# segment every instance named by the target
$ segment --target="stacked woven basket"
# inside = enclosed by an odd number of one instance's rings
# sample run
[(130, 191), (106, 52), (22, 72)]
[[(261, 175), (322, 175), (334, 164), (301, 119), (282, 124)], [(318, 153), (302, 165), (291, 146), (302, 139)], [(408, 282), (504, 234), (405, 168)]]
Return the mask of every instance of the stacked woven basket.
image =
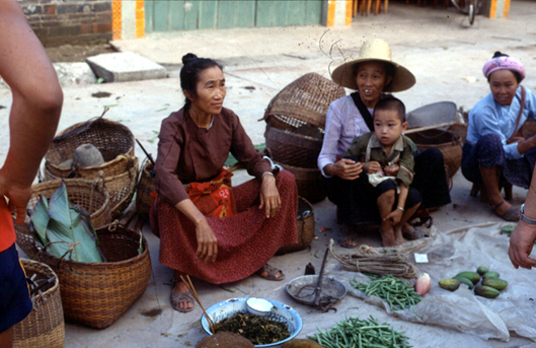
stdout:
[[(45, 157), (45, 181), (32, 186), (32, 195), (27, 209), (32, 212), (41, 195), (49, 200), (64, 180), (67, 190), (68, 198), (70, 202), (83, 208), (89, 213), (99, 241), (99, 246), (107, 262), (99, 263), (84, 263), (56, 257), (48, 253), (36, 240), (30, 226), (30, 216), (22, 226), (15, 224), (18, 245), (31, 259), (39, 261), (49, 266), (57, 274), (61, 288), (61, 300), (66, 320), (96, 328), (105, 328), (113, 323), (144, 293), (151, 275), (151, 263), (147, 242), (140, 232), (131, 230), (117, 223), (110, 223), (112, 219), (118, 217), (132, 201), (138, 170), (138, 162), (134, 154), (134, 137), (128, 128), (118, 123), (101, 118), (77, 124), (64, 131), (55, 138)], [(103, 156), (105, 163), (94, 167), (66, 167), (62, 163), (72, 158), (76, 148), (84, 144), (91, 144), (97, 148)]]
[[(135, 138), (131, 131), (125, 126), (120, 123), (107, 120), (101, 117), (95, 120), (76, 124), (60, 133), (53, 141), (45, 157), (45, 181), (63, 178), (80, 178), (92, 180), (99, 175), (104, 175), (105, 180), (104, 184), (110, 195), (110, 208), (111, 217), (115, 219), (128, 207), (132, 200), (137, 180), (138, 170), (138, 159), (134, 156)], [(105, 163), (99, 166), (89, 167), (66, 168), (61, 164), (73, 158), (73, 154), (78, 147), (85, 144), (92, 144), (100, 151), (104, 159)]]
[(266, 141), (266, 152), (276, 163), (281, 165), (295, 175), (299, 194), (313, 204), (326, 198), (326, 189), (323, 178), (317, 166), (317, 160), (322, 144), (327, 110), (331, 102), (345, 95), (345, 89), (316, 73), (308, 73), (293, 82), (280, 91), (271, 101), (265, 113), (264, 118), (266, 125), (265, 137)]

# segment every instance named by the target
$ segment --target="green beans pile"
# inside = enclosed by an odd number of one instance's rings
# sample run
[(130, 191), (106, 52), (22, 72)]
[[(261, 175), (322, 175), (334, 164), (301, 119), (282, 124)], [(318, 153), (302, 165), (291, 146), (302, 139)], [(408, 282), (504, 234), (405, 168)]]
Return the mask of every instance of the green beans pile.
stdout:
[(358, 318), (349, 318), (338, 323), (329, 330), (323, 331), (317, 328), (319, 332), (312, 336), (308, 336), (308, 338), (327, 348), (398, 348), (408, 348), (412, 347), (408, 343), (408, 337), (404, 336), (402, 332), (397, 332), (389, 325), (385, 323), (380, 325), (371, 315), (368, 320), (361, 320)]
[(386, 275), (380, 278), (380, 277), (373, 275), (368, 275), (371, 281), (367, 283), (356, 281), (354, 277), (350, 281), (350, 285), (366, 294), (368, 296), (376, 296), (385, 300), (389, 305), (392, 310), (402, 310), (410, 307), (420, 302), (422, 298), (408, 283), (395, 277), (392, 275)]

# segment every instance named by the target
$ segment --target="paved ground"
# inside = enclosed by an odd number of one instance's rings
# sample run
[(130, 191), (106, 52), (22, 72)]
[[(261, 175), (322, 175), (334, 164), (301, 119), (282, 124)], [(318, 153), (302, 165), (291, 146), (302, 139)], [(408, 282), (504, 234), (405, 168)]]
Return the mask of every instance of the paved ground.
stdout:
[[(509, 18), (492, 20), (478, 16), (474, 27), (469, 27), (466, 18), (452, 9), (421, 7), (399, 3), (390, 4), (388, 14), (355, 18), (350, 28), (333, 29), (317, 26), (301, 27), (189, 31), (151, 35), (142, 40), (113, 42), (119, 50), (135, 52), (167, 67), (169, 72), (168, 79), (108, 84), (93, 84), (65, 82), (65, 102), (60, 129), (99, 115), (105, 106), (112, 107), (106, 116), (113, 120), (124, 122), (151, 153), (156, 154), (156, 136), (162, 119), (182, 106), (184, 98), (180, 90), (178, 76), (181, 56), (188, 52), (219, 59), (224, 65), (229, 88), (225, 104), (239, 115), (248, 133), (256, 144), (263, 143), (264, 123), (258, 121), (271, 98), (283, 87), (302, 75), (313, 71), (328, 76), (329, 67), (344, 57), (357, 56), (363, 40), (382, 37), (392, 45), (394, 59), (412, 71), (417, 76), (417, 84), (411, 90), (396, 94), (406, 103), (408, 110), (437, 101), (449, 100), (468, 109), (490, 91), (481, 73), (482, 64), (497, 50), (519, 57), (525, 65), (528, 75), (523, 85), (536, 90), (536, 28), (534, 24), (536, 1), (513, 1)], [(158, 240), (146, 225), (143, 230), (149, 242), (153, 266), (153, 275), (148, 289), (138, 302), (109, 329), (98, 331), (71, 324), (66, 325), (66, 347), (160, 347), (193, 345), (203, 335), (197, 320), (202, 312), (198, 308), (187, 316), (171, 310), (168, 301), (169, 287), (163, 284), (171, 277), (171, 271), (158, 264)], [(451, 192), (453, 203), (434, 213), (434, 224), (440, 231), (447, 231), (464, 225), (487, 221), (500, 221), (477, 199), (469, 197), (470, 184), (457, 172)], [(306, 262), (320, 263), (314, 256), (325, 244), (330, 237), (338, 238), (340, 226), (335, 223), (334, 206), (326, 200), (315, 205), (316, 229), (320, 239), (314, 242), (311, 250), (274, 258), (273, 263), (286, 269), (288, 279), (301, 274)], [(514, 337), (509, 343), (482, 340), (450, 330), (420, 327), (415, 324), (402, 323), (404, 330), (415, 333), (412, 343), (418, 347), (428, 347), (426, 335), (442, 337), (458, 346), (491, 347), (517, 347), (529, 344), (529, 340)], [(202, 299), (208, 304), (234, 295), (209, 284), (197, 282)], [(251, 290), (274, 285), (253, 277), (233, 286)], [(0, 106), (10, 107), (10, 91), (0, 85)], [(4, 159), (9, 139), (5, 131), (0, 131), (0, 158)], [(526, 190), (515, 188), (513, 204), (518, 205), (524, 201)], [(0, 129), (7, 129), (8, 108), (0, 109)], [(365, 242), (378, 246), (379, 239), (375, 235), (363, 237)], [(143, 313), (155, 308), (163, 309), (162, 314), (154, 317)], [(91, 97), (95, 92), (110, 92), (110, 98)], [(329, 317), (330, 321), (344, 317), (343, 311)], [(236, 182), (246, 180), (245, 173), (238, 173)], [(283, 291), (283, 285), (276, 284), (273, 292)], [(298, 306), (302, 316), (309, 312), (307, 308)], [(363, 315), (372, 312), (380, 316), (377, 311), (364, 309)], [(329, 232), (320, 233), (320, 227), (327, 227)], [(137, 156), (143, 157), (141, 150), (136, 148)]]

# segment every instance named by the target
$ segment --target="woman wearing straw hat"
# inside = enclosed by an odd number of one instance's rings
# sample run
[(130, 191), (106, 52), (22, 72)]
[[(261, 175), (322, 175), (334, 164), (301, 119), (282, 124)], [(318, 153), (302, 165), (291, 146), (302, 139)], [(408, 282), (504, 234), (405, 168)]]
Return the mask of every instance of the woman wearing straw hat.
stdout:
[(490, 85), (491, 93), (482, 99), (474, 106), (469, 115), (469, 120), (467, 138), (463, 148), (462, 165), (462, 173), (470, 181), (478, 185), (483, 185), (482, 190), (490, 204), (494, 213), (507, 221), (519, 221), (518, 210), (502, 198), (500, 191), (500, 186), (509, 186), (514, 185), (529, 189), (531, 177), (536, 161), (536, 135), (525, 139), (519, 131), (528, 117), (536, 121), (536, 97), (533, 92), (519, 85), (525, 76), (525, 69), (519, 60), (496, 51), (492, 59), (486, 62), (483, 68), (483, 73)]
[[(331, 104), (327, 114), (324, 141), (318, 160), (318, 166), (324, 176), (330, 179), (328, 198), (338, 206), (337, 212), (338, 222), (352, 224), (379, 221), (380, 217), (374, 204), (370, 204), (369, 199), (360, 196), (360, 192), (354, 186), (355, 181), (363, 171), (371, 173), (377, 169), (348, 159), (341, 159), (355, 137), (374, 130), (372, 116), (372, 112), (377, 102), (386, 96), (385, 92), (398, 92), (408, 89), (414, 85), (416, 81), (414, 76), (409, 70), (391, 60), (391, 49), (387, 42), (377, 39), (364, 42), (358, 59), (342, 64), (333, 71), (331, 79), (342, 86), (358, 91), (339, 99)], [(415, 177), (412, 185), (419, 191), (422, 197), (421, 209), (437, 207), (450, 203), (450, 198), (442, 154), (438, 149), (429, 149), (415, 156)], [(422, 238), (424, 234), (406, 223), (403, 228), (404, 237), (410, 239)], [(356, 245), (355, 241), (349, 238), (340, 244), (346, 247), (352, 247)], [(394, 172), (399, 169), (395, 165)]]

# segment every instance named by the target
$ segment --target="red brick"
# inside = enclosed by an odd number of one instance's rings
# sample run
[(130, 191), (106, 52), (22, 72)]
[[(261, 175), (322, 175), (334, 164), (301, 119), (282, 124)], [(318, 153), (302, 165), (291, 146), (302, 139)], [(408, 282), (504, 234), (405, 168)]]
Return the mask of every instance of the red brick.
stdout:
[(56, 11), (57, 5), (48, 5), (44, 6), (44, 13), (50, 15), (55, 15), (56, 13)]
[(112, 23), (110, 22), (106, 23), (93, 23), (93, 32), (97, 34), (101, 34), (112, 33)]
[(94, 27), (90, 24), (81, 24), (80, 27), (80, 34), (87, 34), (92, 33), (92, 28)]

